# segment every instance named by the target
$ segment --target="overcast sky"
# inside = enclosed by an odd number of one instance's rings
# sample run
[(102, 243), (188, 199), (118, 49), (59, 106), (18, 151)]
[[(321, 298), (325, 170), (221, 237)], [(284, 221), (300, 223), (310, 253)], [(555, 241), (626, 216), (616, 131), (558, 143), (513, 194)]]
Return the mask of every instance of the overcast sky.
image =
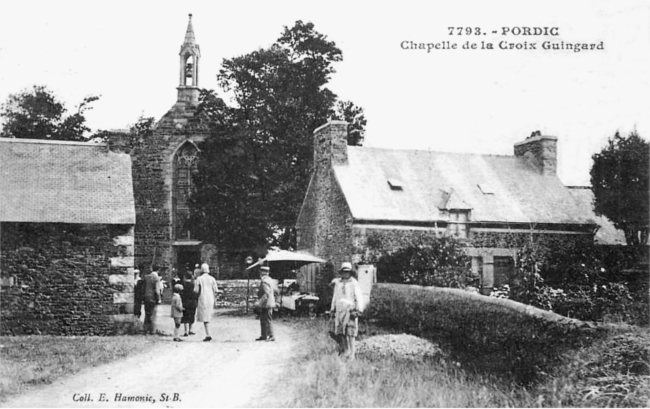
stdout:
[[(286, 27), (298, 20), (310, 21), (343, 51), (343, 61), (337, 64), (330, 87), (338, 96), (365, 108), (367, 120), (366, 146), (512, 155), (513, 145), (537, 130), (559, 138), (558, 174), (566, 185), (588, 185), (591, 158), (617, 130), (625, 134), (636, 128), (645, 139), (650, 139), (650, 2), (642, 0), (622, 1), (399, 1), (378, 3), (343, 1), (314, 2), (294, 1), (225, 1), (172, 2), (109, 1), (6, 1), (0, 2), (0, 103), (10, 95), (36, 84), (48, 86), (71, 109), (87, 95), (102, 95), (86, 117), (92, 130), (125, 128), (141, 115), (159, 118), (175, 103), (178, 82), (179, 52), (191, 12), (197, 43), (201, 46), (200, 87), (217, 89), (216, 76), (223, 59), (238, 56), (272, 44)], [(544, 41), (571, 43), (603, 43), (604, 50), (581, 51), (541, 49)], [(404, 50), (403, 41), (418, 43), (456, 43), (459, 49)], [(448, 27), (480, 27), (482, 35), (450, 35)], [(525, 27), (558, 28), (541, 36), (514, 35)], [(463, 50), (465, 42), (494, 44), (494, 50)], [(502, 42), (529, 46), (534, 43), (537, 49), (503, 50), (498, 46)], [(511, 29), (510, 34), (502, 35), (505, 27)]]

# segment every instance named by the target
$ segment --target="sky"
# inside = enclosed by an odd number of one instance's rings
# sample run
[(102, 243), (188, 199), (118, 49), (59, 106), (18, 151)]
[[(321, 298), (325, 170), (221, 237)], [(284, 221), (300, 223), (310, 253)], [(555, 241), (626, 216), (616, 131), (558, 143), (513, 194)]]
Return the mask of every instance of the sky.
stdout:
[[(280, 35), (284, 26), (292, 26), (297, 20), (310, 21), (343, 51), (343, 61), (336, 64), (329, 88), (341, 98), (364, 108), (367, 120), (365, 146), (503, 155), (513, 155), (513, 145), (536, 131), (558, 137), (558, 176), (567, 185), (588, 185), (592, 154), (599, 152), (616, 130), (625, 135), (634, 130), (647, 140), (650, 135), (650, 2), (644, 0), (546, 1), (397, 1), (377, 3), (333, 0), (326, 2), (284, 1), (96, 1), (0, 1), (0, 104), (11, 94), (36, 85), (47, 85), (71, 111), (87, 95), (101, 95), (87, 114), (87, 123), (93, 130), (126, 128), (142, 115), (159, 118), (174, 104), (177, 95), (179, 55), (190, 13), (201, 54), (199, 87), (218, 90), (216, 77), (222, 61), (270, 46)], [(602, 44), (602, 50), (544, 50), (542, 44)], [(477, 49), (463, 49), (464, 44), (476, 44)], [(481, 49), (481, 43), (493, 45), (494, 49)]]

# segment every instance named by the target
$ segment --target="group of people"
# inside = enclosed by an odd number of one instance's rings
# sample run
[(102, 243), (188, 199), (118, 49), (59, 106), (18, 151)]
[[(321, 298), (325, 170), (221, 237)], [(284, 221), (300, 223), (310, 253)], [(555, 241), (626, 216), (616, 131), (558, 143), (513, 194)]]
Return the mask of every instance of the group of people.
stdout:
[[(345, 358), (355, 359), (355, 342), (359, 329), (358, 318), (365, 308), (364, 301), (359, 283), (353, 276), (352, 264), (348, 262), (343, 262), (339, 271), (339, 277), (332, 280), (333, 294), (330, 311), (330, 336), (337, 342), (339, 355)], [(270, 268), (263, 265), (260, 269), (261, 282), (258, 292), (258, 300), (255, 307), (260, 318), (261, 336), (255, 341), (275, 341), (273, 326), (273, 311), (276, 305), (277, 286), (270, 277)]]
[[(173, 340), (177, 342), (183, 341), (179, 336), (181, 324), (185, 327), (183, 337), (187, 337), (196, 334), (191, 330), (194, 322), (203, 322), (205, 334), (203, 341), (208, 342), (212, 340), (209, 326), (214, 310), (214, 305), (218, 289), (217, 282), (209, 273), (209, 264), (203, 264), (200, 268), (198, 277), (189, 271), (173, 283), (173, 292), (171, 306), (171, 317), (174, 321), (174, 329)], [(136, 282), (134, 292), (135, 292), (134, 315), (139, 318), (141, 314), (142, 305), (144, 305), (145, 314), (144, 321), (144, 328), (145, 334), (154, 334), (154, 321), (157, 305), (162, 302), (162, 293), (163, 285), (157, 271), (157, 267), (152, 266), (151, 271)]]
[[(174, 321), (173, 341), (183, 341), (179, 336), (180, 324), (184, 325), (183, 337), (195, 335), (191, 328), (194, 322), (203, 322), (205, 333), (204, 341), (208, 342), (212, 340), (209, 329), (209, 324), (214, 311), (214, 305), (218, 289), (217, 282), (209, 273), (209, 265), (203, 264), (194, 274), (189, 271), (173, 283), (173, 293), (171, 305), (171, 316)], [(333, 293), (330, 311), (330, 336), (338, 343), (339, 355), (351, 359), (355, 358), (355, 340), (358, 334), (358, 318), (365, 307), (359, 283), (352, 275), (352, 263), (343, 262), (339, 271), (340, 276), (332, 281)], [(278, 295), (277, 285), (270, 276), (270, 268), (263, 265), (260, 269), (260, 285), (258, 291), (258, 300), (254, 307), (260, 319), (261, 336), (256, 341), (274, 342), (275, 338), (273, 326), (273, 313)], [(154, 334), (153, 320), (155, 316), (157, 305), (162, 301), (162, 283), (155, 267), (151, 271), (136, 283), (134, 314), (140, 318), (141, 305), (144, 305), (145, 314), (144, 323), (145, 333)], [(194, 278), (199, 271), (199, 276)]]

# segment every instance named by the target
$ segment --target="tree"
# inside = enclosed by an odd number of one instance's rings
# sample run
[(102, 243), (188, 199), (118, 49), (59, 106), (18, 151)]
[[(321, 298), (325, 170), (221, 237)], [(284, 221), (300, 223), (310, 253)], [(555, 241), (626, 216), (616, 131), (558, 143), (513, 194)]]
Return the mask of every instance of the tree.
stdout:
[[(333, 64), (342, 60), (342, 52), (327, 37), (314, 30), (313, 24), (299, 21), (291, 28), (285, 27), (283, 33), (273, 45), (232, 59), (225, 60), (217, 77), (221, 88), (233, 96), (234, 107), (230, 107), (212, 91), (201, 91), (198, 113), (209, 127), (210, 136), (200, 147), (202, 152), (195, 181), (196, 190), (191, 199), (190, 225), (200, 238), (218, 244), (223, 251), (243, 253), (255, 248), (277, 245), (283, 248), (295, 248), (295, 232), (293, 228), (309, 181), (313, 156), (313, 131), (335, 115), (336, 95), (326, 87), (331, 75), (335, 72)], [(365, 124), (363, 110), (348, 102), (340, 113), (356, 120), (357, 134), (361, 133)]]
[(649, 217), (649, 182), (650, 144), (639, 136), (637, 132), (633, 131), (625, 139), (617, 132), (614, 137), (609, 139), (606, 147), (599, 153), (592, 155), (593, 165), (590, 172), (592, 188), (594, 195), (594, 207), (596, 215), (603, 215), (609, 218), (614, 224), (616, 228), (623, 230), (628, 245), (646, 244), (648, 239)]
[(11, 94), (6, 101), (0, 108), (0, 114), (5, 120), (0, 136), (4, 137), (38, 139), (46, 139), (76, 141), (87, 141), (84, 135), (91, 130), (86, 125), (85, 112), (91, 109), (90, 104), (99, 99), (98, 95), (85, 97), (77, 107), (76, 112), (67, 116), (65, 114), (67, 110), (63, 103), (59, 101), (47, 87), (36, 85), (31, 89), (26, 89), (17, 94)]
[(348, 101), (338, 101), (336, 104), (334, 117), (336, 119), (345, 121), (349, 123), (348, 136), (348, 145), (361, 146), (363, 143), (365, 135), (365, 127), (367, 123), (364, 113), (363, 108), (359, 107)]

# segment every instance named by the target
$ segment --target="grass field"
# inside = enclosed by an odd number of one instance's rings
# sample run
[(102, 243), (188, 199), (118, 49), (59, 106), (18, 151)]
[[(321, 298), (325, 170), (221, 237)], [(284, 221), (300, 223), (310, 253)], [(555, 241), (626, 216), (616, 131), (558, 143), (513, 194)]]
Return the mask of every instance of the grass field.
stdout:
[(426, 361), (410, 362), (393, 359), (373, 360), (362, 357), (352, 362), (343, 361), (336, 356), (334, 343), (327, 335), (327, 323), (321, 320), (299, 322), (313, 341), (306, 345), (293, 362), (292, 381), (282, 386), (283, 394), (269, 394), (272, 398), (260, 404), (269, 407), (568, 407), (647, 407), (650, 403), (650, 367), (648, 363), (650, 347), (650, 332), (646, 329), (631, 328), (623, 329), (612, 329), (610, 335), (586, 348), (564, 358), (563, 364), (552, 374), (546, 374), (538, 384), (523, 386), (510, 380), (465, 370), (463, 363)]
[(51, 383), (58, 378), (75, 373), (85, 368), (94, 366), (120, 359), (147, 349), (154, 343), (158, 341), (158, 337), (126, 336), (101, 337), (27, 336), (17, 336), (13, 337), (0, 337), (0, 402), (14, 395), (23, 392), (33, 386)]
[[(650, 407), (650, 329), (634, 327), (611, 327), (605, 337), (563, 358), (562, 363), (551, 373), (543, 374), (538, 383), (524, 386), (506, 378), (468, 370), (468, 363), (449, 360), (426, 360), (406, 361), (393, 358), (375, 359), (365, 356), (351, 362), (338, 359), (334, 343), (327, 334), (328, 326), (324, 319), (282, 318), (284, 324), (297, 326), (310, 341), (301, 345), (290, 359), (286, 373), (291, 377), (273, 383), (273, 387), (259, 403), (262, 407)], [(0, 337), (0, 402), (33, 386), (48, 384), (61, 377), (75, 373), (85, 368), (117, 360), (150, 348), (161, 339), (157, 337), (126, 336), (104, 337), (23, 336), (19, 337)], [(386, 332), (372, 327), (367, 333)]]

